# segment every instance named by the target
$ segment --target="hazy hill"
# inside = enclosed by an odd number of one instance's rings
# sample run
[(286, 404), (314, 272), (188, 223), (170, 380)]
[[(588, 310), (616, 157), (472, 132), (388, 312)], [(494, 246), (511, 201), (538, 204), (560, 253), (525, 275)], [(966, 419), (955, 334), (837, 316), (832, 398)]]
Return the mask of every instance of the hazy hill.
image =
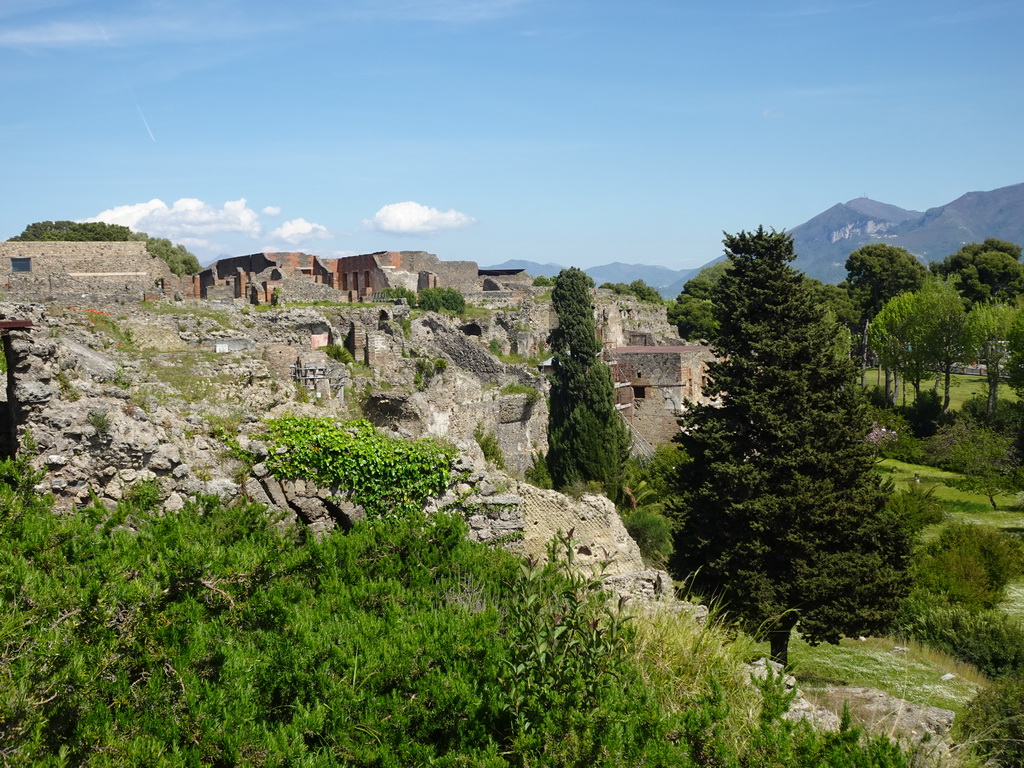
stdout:
[[(657, 289), (664, 297), (675, 299), (684, 283), (702, 268), (675, 270), (661, 266), (615, 262), (609, 264), (592, 267), (583, 270), (599, 285), (607, 282), (614, 283), (631, 283), (639, 279)], [(544, 264), (523, 260), (509, 260), (500, 264), (486, 267), (490, 269), (522, 269), (531, 276), (555, 276), (566, 267), (550, 263)]]

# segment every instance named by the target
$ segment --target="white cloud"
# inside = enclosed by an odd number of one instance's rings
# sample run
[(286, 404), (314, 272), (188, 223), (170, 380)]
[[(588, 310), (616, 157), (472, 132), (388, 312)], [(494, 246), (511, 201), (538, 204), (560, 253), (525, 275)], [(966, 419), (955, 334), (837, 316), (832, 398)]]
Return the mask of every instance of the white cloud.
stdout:
[(427, 234), (445, 230), (466, 228), (477, 222), (474, 218), (466, 214), (453, 210), (444, 212), (412, 201), (388, 204), (378, 210), (372, 219), (364, 220), (365, 225), (378, 231), (397, 234)]
[(99, 221), (127, 226), (134, 231), (183, 242), (187, 239), (204, 240), (212, 236), (225, 233), (237, 233), (252, 238), (260, 237), (261, 226), (257, 212), (248, 207), (244, 198), (234, 201), (226, 201), (220, 209), (195, 198), (181, 198), (169, 206), (159, 199), (108, 209), (84, 221)]
[(281, 212), (281, 208), (278, 206), (267, 206), (262, 209), (262, 213), (268, 216), (278, 216)]
[(271, 238), (282, 240), (291, 244), (295, 244), (312, 239), (323, 239), (328, 238), (330, 234), (326, 227), (315, 223), (309, 222), (302, 218), (286, 221), (279, 227), (270, 233)]

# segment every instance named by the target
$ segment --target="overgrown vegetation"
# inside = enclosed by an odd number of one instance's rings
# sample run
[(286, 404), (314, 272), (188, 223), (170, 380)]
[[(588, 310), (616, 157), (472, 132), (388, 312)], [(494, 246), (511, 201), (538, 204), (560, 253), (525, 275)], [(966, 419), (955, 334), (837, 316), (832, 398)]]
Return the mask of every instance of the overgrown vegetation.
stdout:
[(339, 422), (330, 418), (286, 417), (268, 421), (265, 438), (273, 449), (266, 465), (279, 479), (311, 479), (321, 486), (349, 493), (353, 501), (363, 506), (370, 518), (416, 511), (429, 496), (441, 494), (448, 484), (455, 456), (455, 448), (427, 439), (413, 441), (390, 438), (379, 433), (366, 421)]
[[(575, 547), (569, 535), (554, 544), (547, 564), (522, 564), (505, 552), (469, 542), (460, 516), (387, 515), (317, 540), (299, 529), (278, 527), (259, 506), (201, 498), (174, 515), (159, 514), (153, 487), (140, 485), (111, 510), (96, 506), (58, 517), (32, 488), (39, 479), (22, 460), (0, 462), (0, 744), (5, 765), (185, 765), (522, 766), (801, 766), (842, 765), (905, 766), (908, 760), (886, 739), (865, 739), (852, 729), (828, 735), (780, 720), (781, 689), (772, 680), (758, 693), (731, 676), (721, 634), (672, 617), (632, 620), (608, 603), (593, 580), (567, 567)], [(657, 663), (664, 646), (687, 664)]]
[(506, 469), (504, 456), (500, 445), (494, 432), (489, 432), (485, 430), (482, 423), (478, 422), (474, 431), (474, 437), (475, 441), (480, 448), (486, 461), (500, 469)]

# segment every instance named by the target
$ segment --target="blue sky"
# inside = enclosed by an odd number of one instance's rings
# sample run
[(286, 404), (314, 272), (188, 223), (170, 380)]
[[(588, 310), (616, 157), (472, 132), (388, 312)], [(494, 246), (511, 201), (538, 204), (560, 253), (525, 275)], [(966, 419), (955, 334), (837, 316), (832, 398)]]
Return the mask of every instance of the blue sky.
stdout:
[(916, 211), (943, 204), (967, 192), (1024, 182), (1024, 68), (1020, 53), (1024, 6), (1019, 0), (889, 0), (885, 2), (614, 0), (214, 0), (183, 3), (166, 0), (0, 0), (0, 239), (18, 235), (31, 221), (98, 218), (186, 244), (202, 261), (264, 250), (298, 250), (332, 256), (383, 250), (429, 250), (444, 259), (473, 259), (486, 266), (517, 258), (585, 267), (618, 261), (689, 269), (721, 254), (721, 233), (758, 227), (792, 228), (834, 204), (863, 195)]

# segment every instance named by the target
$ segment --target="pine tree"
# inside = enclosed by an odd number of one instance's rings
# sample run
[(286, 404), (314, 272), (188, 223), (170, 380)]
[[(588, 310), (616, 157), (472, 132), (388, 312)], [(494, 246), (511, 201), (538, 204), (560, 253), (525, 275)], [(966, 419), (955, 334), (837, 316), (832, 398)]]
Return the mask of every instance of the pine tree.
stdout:
[(592, 280), (578, 268), (570, 268), (559, 273), (551, 298), (560, 324), (551, 334), (554, 373), (551, 390), (547, 463), (555, 488), (562, 488), (578, 481), (599, 481), (610, 494), (616, 493), (623, 462), (628, 454), (629, 440), (625, 426), (615, 411), (614, 386), (609, 368), (600, 358), (601, 344), (597, 338), (591, 301)]
[(790, 236), (762, 229), (725, 237), (725, 248), (732, 265), (714, 290), (719, 333), (714, 347), (720, 362), (710, 365), (710, 395), (720, 399), (717, 406), (696, 407), (684, 419), (683, 445), (692, 458), (679, 477), (682, 499), (674, 565), (679, 576), (692, 574), (697, 590), (723, 598), (726, 610), (740, 619), (747, 630), (770, 641), (772, 657), (785, 665), (791, 631), (799, 622), (800, 633), (811, 642), (837, 642), (841, 636), (883, 629), (905, 590), (910, 541), (905, 526), (886, 507), (888, 493), (873, 466), (873, 447), (864, 439), (870, 428), (862, 392), (839, 327), (814, 303), (801, 275), (787, 264), (795, 257)]

